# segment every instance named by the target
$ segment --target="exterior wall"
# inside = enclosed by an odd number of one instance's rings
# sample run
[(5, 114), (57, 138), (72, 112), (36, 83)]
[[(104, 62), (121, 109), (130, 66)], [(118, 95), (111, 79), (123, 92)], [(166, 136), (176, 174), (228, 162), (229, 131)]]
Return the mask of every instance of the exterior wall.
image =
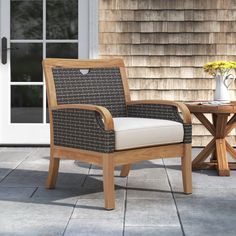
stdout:
[[(99, 27), (100, 57), (104, 58), (111, 57), (123, 57), (126, 63), (131, 93), (133, 99), (165, 99), (185, 101), (198, 100), (211, 100), (213, 97), (214, 81), (211, 77), (204, 73), (202, 67), (204, 63), (215, 60), (236, 60), (236, 0), (137, 0), (100, 0), (100, 16)], [(194, 126), (193, 129), (194, 140), (193, 145), (198, 146), (204, 145), (209, 141), (210, 137), (209, 133), (202, 127), (196, 119), (193, 119)], [(235, 85), (232, 85), (230, 92), (231, 99), (235, 101)], [(234, 141), (234, 136), (230, 136), (231, 141)]]

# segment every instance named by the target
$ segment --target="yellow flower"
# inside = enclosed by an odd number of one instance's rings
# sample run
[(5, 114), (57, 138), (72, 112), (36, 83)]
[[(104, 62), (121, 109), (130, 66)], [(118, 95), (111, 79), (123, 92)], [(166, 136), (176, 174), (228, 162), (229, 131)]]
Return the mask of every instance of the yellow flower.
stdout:
[(203, 67), (204, 71), (214, 76), (219, 73), (222, 75), (226, 74), (232, 69), (236, 69), (236, 62), (232, 61), (213, 61), (215, 62), (210, 62), (206, 63)]

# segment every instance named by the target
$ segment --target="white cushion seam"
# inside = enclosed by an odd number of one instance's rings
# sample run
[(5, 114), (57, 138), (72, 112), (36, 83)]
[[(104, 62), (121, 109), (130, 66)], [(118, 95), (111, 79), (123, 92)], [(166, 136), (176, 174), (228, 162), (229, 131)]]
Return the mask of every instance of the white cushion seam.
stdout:
[[(118, 130), (114, 129), (114, 131), (118, 132), (131, 131), (144, 130), (156, 128), (160, 128), (164, 127), (162, 128), (171, 127), (169, 126), (155, 126), (157, 127), (152, 127), (140, 128), (136, 128), (126, 129)], [(182, 124), (181, 127), (182, 128), (183, 128)], [(173, 124), (172, 126), (174, 126)], [(176, 124), (175, 126), (177, 126)], [(180, 127), (179, 125), (178, 127)]]
[[(168, 144), (175, 143), (181, 143), (184, 141), (182, 140), (183, 141), (176, 140), (172, 140), (169, 142), (165, 142), (161, 143), (163, 142), (155, 143), (157, 142), (149, 143), (143, 143), (136, 145), (132, 145), (122, 146), (120, 150), (124, 149), (125, 148), (137, 147), (144, 146), (144, 147), (156, 145)], [(116, 149), (117, 151), (117, 146)]]

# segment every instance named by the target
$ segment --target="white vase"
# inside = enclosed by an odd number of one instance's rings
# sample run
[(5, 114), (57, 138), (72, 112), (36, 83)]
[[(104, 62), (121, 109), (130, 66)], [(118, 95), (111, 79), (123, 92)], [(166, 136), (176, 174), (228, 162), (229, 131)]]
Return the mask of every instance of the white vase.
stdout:
[(216, 87), (214, 95), (214, 100), (216, 101), (229, 102), (230, 100), (228, 88), (233, 82), (235, 79), (233, 75), (231, 74), (227, 74), (229, 75), (224, 76), (220, 74), (217, 74), (215, 77), (216, 83)]

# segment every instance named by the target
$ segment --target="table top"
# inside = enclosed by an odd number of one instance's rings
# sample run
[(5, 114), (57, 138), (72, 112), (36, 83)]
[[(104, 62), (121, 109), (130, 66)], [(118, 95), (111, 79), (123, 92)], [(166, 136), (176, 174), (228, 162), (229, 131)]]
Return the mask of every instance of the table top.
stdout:
[(191, 113), (236, 113), (236, 101), (231, 101), (230, 103), (224, 104), (213, 104), (209, 102), (204, 102), (198, 101), (200, 102), (194, 101), (196, 102), (187, 102), (185, 103), (188, 108), (189, 109)]

